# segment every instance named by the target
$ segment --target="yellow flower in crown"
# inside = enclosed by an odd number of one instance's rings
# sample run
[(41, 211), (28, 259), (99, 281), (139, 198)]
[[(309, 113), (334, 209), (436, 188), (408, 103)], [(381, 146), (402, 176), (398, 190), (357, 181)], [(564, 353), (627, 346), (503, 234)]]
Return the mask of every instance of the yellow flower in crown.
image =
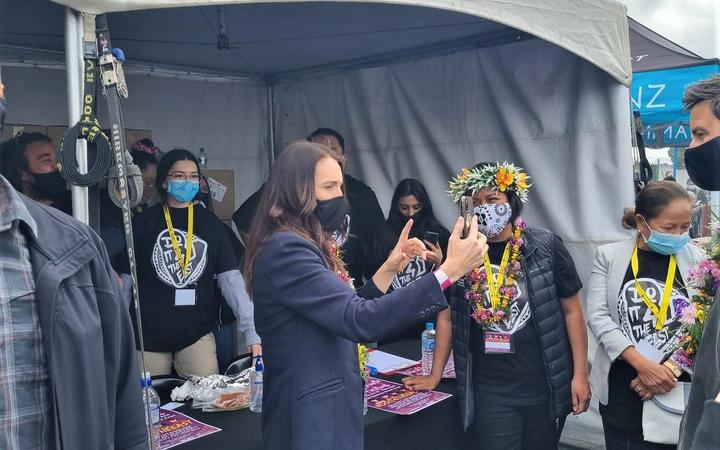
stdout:
[(460, 174), (449, 181), (449, 193), (455, 202), (459, 202), (462, 196), (471, 195), (481, 189), (485, 188), (493, 190), (498, 190), (502, 192), (511, 191), (515, 192), (522, 202), (527, 202), (528, 189), (532, 185), (527, 182), (530, 178), (521, 168), (507, 162), (493, 164), (489, 164), (481, 167), (474, 167), (471, 169), (464, 168)]

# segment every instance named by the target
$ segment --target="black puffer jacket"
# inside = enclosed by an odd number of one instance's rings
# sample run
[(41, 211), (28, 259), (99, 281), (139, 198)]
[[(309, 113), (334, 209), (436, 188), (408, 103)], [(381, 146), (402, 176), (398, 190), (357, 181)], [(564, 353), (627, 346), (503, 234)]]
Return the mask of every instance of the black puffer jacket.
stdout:
[[(560, 300), (557, 296), (553, 272), (554, 256), (553, 245), (554, 235), (549, 231), (537, 228), (529, 228), (524, 233), (523, 251), (524, 255), (523, 268), (534, 323), (538, 333), (551, 395), (550, 406), (551, 418), (562, 419), (572, 411), (571, 384), (573, 373), (573, 361)], [(464, 299), (464, 280), (460, 280), (453, 288), (451, 299), (451, 308), (454, 360), (457, 377), (460, 412), (465, 430), (472, 424), (474, 417), (474, 407), (472, 378), (472, 359), (470, 341), (471, 320), (469, 303)]]

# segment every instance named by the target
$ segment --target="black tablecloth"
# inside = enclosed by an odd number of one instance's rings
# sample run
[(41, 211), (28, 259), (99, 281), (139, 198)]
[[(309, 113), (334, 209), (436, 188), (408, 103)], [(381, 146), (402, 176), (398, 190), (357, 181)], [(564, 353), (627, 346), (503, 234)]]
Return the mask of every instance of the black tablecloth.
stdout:
[[(370, 450), (421, 450), (452, 449), (461, 448), (462, 435), (457, 402), (455, 380), (443, 380), (436, 390), (452, 394), (453, 396), (410, 416), (402, 416), (388, 413), (369, 408), (365, 420), (365, 449)], [(184, 444), (175, 448), (182, 450), (205, 450), (235, 448), (250, 450), (262, 450), (261, 415), (245, 409), (240, 411), (207, 413), (193, 409), (186, 405), (176, 410), (202, 422), (221, 428), (222, 431)], [(397, 342), (380, 347), (383, 351), (416, 360), (420, 359), (420, 342), (415, 340)], [(402, 376), (382, 377), (399, 383)]]

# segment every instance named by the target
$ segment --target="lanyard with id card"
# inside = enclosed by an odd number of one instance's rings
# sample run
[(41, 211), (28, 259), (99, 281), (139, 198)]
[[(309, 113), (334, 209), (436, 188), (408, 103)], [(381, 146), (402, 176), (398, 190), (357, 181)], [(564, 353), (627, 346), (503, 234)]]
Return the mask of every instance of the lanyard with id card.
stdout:
[[(192, 247), (194, 218), (193, 203), (188, 204), (188, 229), (185, 250), (184, 260), (174, 229), (167, 205), (163, 206), (164, 215), (171, 242), (177, 261), (181, 268), (183, 278), (186, 279), (189, 265), (192, 258)], [(194, 306), (196, 303), (196, 284), (185, 288), (176, 289), (175, 294), (175, 306)]]
[(484, 332), (484, 344), (485, 354), (510, 354), (514, 353), (512, 334), (504, 332), (498, 332), (486, 330)]

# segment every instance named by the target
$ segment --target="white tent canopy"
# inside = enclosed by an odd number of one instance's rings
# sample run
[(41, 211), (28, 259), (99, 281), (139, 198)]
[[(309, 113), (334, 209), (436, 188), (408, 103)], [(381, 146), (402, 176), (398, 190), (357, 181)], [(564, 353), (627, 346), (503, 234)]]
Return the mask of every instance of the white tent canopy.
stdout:
[[(266, 178), (271, 159), (285, 144), (321, 126), (338, 129), (348, 141), (348, 171), (373, 187), (386, 213), (395, 185), (403, 178), (414, 177), (426, 184), (438, 216), (447, 226), (457, 212), (446, 194), (448, 177), (480, 161), (511, 160), (526, 168), (534, 182), (524, 216), (529, 223), (550, 228), (565, 240), (586, 284), (595, 246), (627, 236), (618, 224), (622, 208), (631, 204), (633, 196), (629, 103), (630, 57), (625, 7), (610, 0), (506, 0), (342, 2), (287, 2), (121, 1), (59, 0), (78, 11), (107, 12), (113, 44), (126, 52), (130, 98), (123, 104), (126, 127), (152, 129), (154, 141), (166, 151), (174, 146), (208, 150), (210, 168), (234, 168), (238, 206)], [(64, 8), (39, 0), (3, 3), (0, 12), (0, 61), (9, 99), (8, 123), (67, 124), (65, 72), (51, 69), (65, 67)], [(223, 4), (230, 49), (218, 50), (215, 46), (218, 31), (215, 5)], [(584, 428), (577, 440), (592, 441), (594, 436)], [(572, 437), (576, 418), (569, 418), (566, 436)]]

